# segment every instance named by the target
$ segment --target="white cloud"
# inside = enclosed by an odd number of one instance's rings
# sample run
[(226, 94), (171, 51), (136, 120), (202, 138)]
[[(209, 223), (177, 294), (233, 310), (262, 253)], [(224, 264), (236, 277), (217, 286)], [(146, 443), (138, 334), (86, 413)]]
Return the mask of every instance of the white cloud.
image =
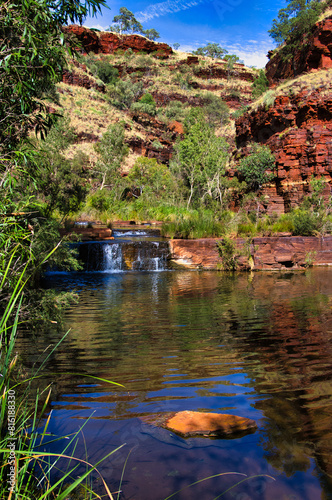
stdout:
[(166, 0), (166, 1), (154, 4), (148, 5), (144, 11), (136, 12), (135, 16), (139, 22), (143, 23), (151, 20), (156, 17), (159, 17), (164, 15), (176, 13), (185, 10), (189, 9), (205, 2), (207, 0), (193, 0), (189, 1), (177, 0)]
[(266, 51), (244, 50), (237, 50), (235, 55), (238, 55), (241, 60), (243, 60), (246, 66), (254, 66), (258, 68), (264, 68), (268, 61), (268, 59), (266, 55)]

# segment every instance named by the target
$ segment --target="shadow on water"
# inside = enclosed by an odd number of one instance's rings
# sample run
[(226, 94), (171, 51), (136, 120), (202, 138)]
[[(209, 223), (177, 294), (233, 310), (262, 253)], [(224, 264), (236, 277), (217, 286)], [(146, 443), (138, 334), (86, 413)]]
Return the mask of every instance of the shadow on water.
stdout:
[[(222, 498), (242, 500), (275, 499), (311, 500), (332, 499), (332, 269), (318, 269), (302, 273), (279, 273), (233, 274), (210, 272), (173, 271), (169, 272), (77, 273), (48, 276), (46, 286), (64, 289), (77, 289), (81, 301), (69, 311), (66, 318), (70, 333), (54, 354), (48, 366), (50, 380), (54, 380), (50, 431), (57, 435), (73, 432), (93, 413), (84, 430), (84, 439), (79, 442), (76, 453), (84, 455), (86, 442), (89, 458), (93, 463), (118, 445), (126, 443), (125, 447), (100, 469), (113, 491), (117, 490), (125, 460), (130, 452), (124, 475), (121, 498), (140, 500), (160, 500), (202, 478), (225, 472), (244, 473), (250, 478), (225, 494)], [(231, 413), (252, 418), (258, 422), (258, 431), (241, 439), (223, 440), (197, 438), (183, 439), (167, 431), (143, 423), (139, 418), (147, 414), (185, 409)], [(217, 477), (183, 490), (173, 499), (213, 499), (241, 480), (241, 476), (230, 475)], [(27, 334), (21, 339), (18, 347), (26, 364), (31, 365), (50, 342), (58, 341), (57, 334), (50, 332), (34, 339)], [(113, 386), (78, 375), (69, 375), (64, 372), (89, 374), (122, 383), (126, 388)], [(274, 476), (275, 481), (266, 477), (255, 477), (264, 474)]]

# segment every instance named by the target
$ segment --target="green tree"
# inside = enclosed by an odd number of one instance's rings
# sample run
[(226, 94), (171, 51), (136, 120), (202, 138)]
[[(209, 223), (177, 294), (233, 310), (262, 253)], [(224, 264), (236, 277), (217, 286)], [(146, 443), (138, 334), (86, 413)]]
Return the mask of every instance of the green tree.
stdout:
[[(46, 160), (39, 147), (26, 140), (28, 134), (33, 128), (39, 136), (45, 137), (55, 117), (43, 100), (47, 97), (55, 98), (55, 83), (61, 81), (67, 53), (65, 36), (61, 27), (68, 22), (81, 24), (86, 15), (95, 15), (106, 3), (102, 0), (82, 0), (69, 1), (35, 0), (13, 1), (5, 0), (0, 3), (0, 90), (0, 201), (1, 223), (0, 256), (1, 273), (11, 263), (6, 279), (6, 297), (23, 272), (23, 281), (29, 276), (37, 274), (36, 269), (53, 247), (59, 245), (60, 237), (55, 223), (43, 214), (40, 209), (40, 200), (43, 196), (43, 179)], [(61, 245), (53, 255), (63, 251), (65, 247)], [(10, 261), (15, 252), (15, 263)], [(51, 170), (49, 164), (46, 169)], [(52, 231), (47, 230), (52, 226)], [(67, 192), (69, 199), (71, 194)]]
[(101, 141), (96, 145), (96, 149), (100, 156), (96, 166), (96, 171), (100, 178), (101, 179), (100, 190), (106, 187), (110, 188), (114, 190), (118, 185), (121, 179), (121, 172), (120, 170), (122, 161), (128, 153), (128, 147), (124, 141), (124, 125), (117, 123), (110, 126), (106, 132), (102, 137)]
[(241, 159), (238, 168), (238, 170), (243, 177), (249, 189), (256, 191), (265, 183), (270, 181), (272, 178), (272, 173), (275, 168), (275, 158), (268, 146), (255, 143), (253, 143), (251, 152), (248, 156)]
[(269, 83), (267, 78), (266, 77), (264, 69), (260, 69), (258, 76), (255, 79), (253, 83), (251, 88), (252, 90), (252, 95), (255, 99), (259, 97), (261, 95), (266, 92), (269, 87)]
[(144, 34), (143, 28), (141, 24), (135, 17), (134, 14), (125, 7), (121, 7), (119, 11), (121, 13), (113, 18), (113, 23), (116, 23), (111, 28), (113, 31), (115, 26), (119, 33), (133, 32), (132, 33), (136, 32)]
[(202, 110), (197, 108), (190, 111), (185, 121), (185, 137), (175, 145), (175, 150), (176, 154), (173, 166), (178, 172), (184, 180), (189, 189), (187, 207), (189, 207), (193, 200), (200, 200), (204, 201), (206, 197), (223, 201), (224, 187), (224, 177), (228, 155), (229, 146), (224, 138), (216, 137), (213, 129), (206, 121)]
[(148, 29), (144, 31), (143, 32), (143, 33), (148, 39), (153, 41), (160, 38), (160, 34), (154, 29)]
[(305, 35), (310, 32), (313, 26), (317, 21), (322, 11), (331, 3), (318, 0), (287, 0), (287, 7), (279, 11), (278, 18), (273, 20), (272, 28), (269, 31), (270, 36), (279, 44), (285, 44), (281, 49), (280, 53), (282, 60), (287, 61), (291, 59), (294, 73), (296, 75), (296, 62), (293, 57), (294, 51), (301, 49), (305, 44)]
[(170, 195), (177, 190), (176, 179), (165, 165), (159, 164), (155, 158), (140, 157), (136, 161), (129, 173), (126, 180), (133, 193), (138, 188), (141, 197), (143, 194), (147, 200), (151, 201), (151, 197), (159, 199), (168, 199)]
[(173, 44), (174, 49), (177, 50), (179, 49), (180, 45), (180, 44), (176, 42), (176, 43)]
[[(0, 86), (1, 90), (0, 103), (0, 155), (4, 155), (7, 161), (9, 152), (13, 150), (22, 138), (26, 136), (33, 125), (37, 131), (43, 132), (51, 123), (51, 116), (41, 99), (62, 77), (63, 68), (65, 64), (65, 52), (64, 35), (61, 30), (61, 26), (68, 21), (81, 23), (87, 14), (92, 15), (99, 11), (101, 6), (106, 4), (103, 0), (90, 0), (70, 2), (54, 2), (50, 0), (29, 0), (12, 2), (8, 0), (0, 3), (0, 51), (1, 55), (0, 74)], [(6, 163), (2, 162), (2, 171), (6, 170)]]
[(215, 43), (209, 43), (204, 47), (200, 47), (195, 51), (191, 52), (196, 55), (201, 55), (210, 57), (214, 59), (223, 59), (224, 55), (228, 52), (227, 50), (222, 48), (219, 44)]
[(229, 122), (229, 109), (227, 105), (223, 100), (212, 93), (208, 93), (204, 98), (204, 102), (203, 109), (204, 113), (207, 118), (209, 124), (213, 127), (221, 127)]

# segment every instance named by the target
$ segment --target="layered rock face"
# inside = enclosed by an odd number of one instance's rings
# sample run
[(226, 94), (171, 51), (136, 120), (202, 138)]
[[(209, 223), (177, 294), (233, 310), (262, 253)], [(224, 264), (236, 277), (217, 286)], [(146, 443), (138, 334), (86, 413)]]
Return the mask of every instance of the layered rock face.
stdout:
[(236, 143), (245, 155), (250, 151), (246, 147), (252, 142), (268, 145), (276, 158), (276, 175), (275, 182), (263, 188), (261, 192), (268, 199), (267, 208), (268, 213), (281, 213), (286, 212), (299, 205), (310, 190), (310, 180), (314, 177), (324, 177), (327, 182), (324, 194), (326, 202), (331, 195), (332, 173), (332, 70), (332, 16), (315, 25), (311, 33), (306, 36), (301, 49), (285, 62), (282, 58), (282, 48), (271, 58), (266, 67), (266, 75), (270, 83), (274, 85), (284, 79), (294, 78), (302, 73), (312, 71), (285, 87), (271, 91), (274, 101), (272, 105), (263, 102), (260, 106), (240, 117), (236, 122)]
[[(332, 235), (323, 238), (313, 237), (276, 236), (272, 237), (254, 237), (249, 246), (244, 239), (235, 239), (236, 247), (235, 256), (239, 270), (270, 270), (303, 269), (309, 265), (332, 265)], [(218, 249), (218, 239), (209, 238), (194, 240), (170, 240), (169, 244), (172, 261), (177, 265), (181, 267), (196, 269), (222, 269), (222, 260), (219, 254)]]
[(332, 16), (331, 16), (316, 24), (310, 35), (306, 36), (301, 45), (301, 49), (286, 61), (282, 57), (282, 49), (273, 55), (272, 51), (269, 54), (270, 60), (267, 64), (266, 69), (266, 75), (271, 85), (275, 84), (281, 79), (293, 78), (304, 72), (314, 69), (327, 69), (332, 67)]
[(147, 53), (156, 52), (156, 56), (162, 58), (168, 57), (172, 52), (172, 48), (166, 44), (154, 42), (140, 35), (121, 35), (109, 32), (96, 32), (84, 27), (76, 25), (71, 25), (62, 29), (67, 33), (74, 35), (80, 43), (84, 53), (94, 52), (95, 53), (111, 54), (120, 49), (125, 50), (130, 48), (135, 52), (143, 51)]
[[(270, 210), (279, 212), (283, 210), (288, 211), (299, 204), (308, 192), (311, 176), (324, 177), (327, 182), (325, 197), (329, 198), (332, 169), (332, 85), (327, 83), (321, 89), (305, 90), (295, 93), (297, 87), (293, 86), (291, 94), (276, 97), (274, 104), (268, 109), (263, 106), (239, 118), (236, 123), (236, 141), (238, 147), (246, 148), (250, 142), (255, 142), (268, 145), (276, 157), (276, 182), (274, 186), (265, 187), (263, 191), (271, 200)], [(273, 197), (276, 197), (275, 204), (279, 203), (279, 207), (273, 207)], [(283, 201), (284, 208), (280, 204), (280, 197)]]

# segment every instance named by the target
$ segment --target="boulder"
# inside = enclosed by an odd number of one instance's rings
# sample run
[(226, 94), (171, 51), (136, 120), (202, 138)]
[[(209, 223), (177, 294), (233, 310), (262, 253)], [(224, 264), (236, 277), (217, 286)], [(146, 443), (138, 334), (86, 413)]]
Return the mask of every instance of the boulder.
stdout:
[(213, 413), (207, 413), (192, 411), (180, 411), (182, 412), (161, 414), (141, 418), (146, 423), (153, 424), (169, 430), (183, 437), (238, 437), (245, 434), (254, 432), (257, 428), (256, 422), (250, 419), (233, 415)]

